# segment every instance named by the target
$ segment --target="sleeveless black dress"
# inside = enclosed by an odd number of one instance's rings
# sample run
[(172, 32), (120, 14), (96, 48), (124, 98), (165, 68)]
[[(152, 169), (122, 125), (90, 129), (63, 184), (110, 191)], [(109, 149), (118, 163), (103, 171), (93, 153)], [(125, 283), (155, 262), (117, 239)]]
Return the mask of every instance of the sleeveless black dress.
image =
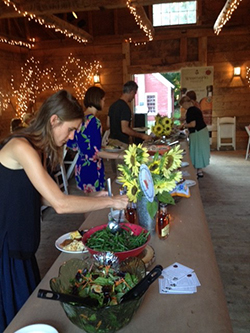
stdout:
[(32, 184), (23, 169), (19, 170), (14, 170), (7, 168), (0, 164), (0, 332), (3, 332), (6, 327), (20, 309), (40, 281), (40, 276), (38, 266), (35, 257), (35, 253), (38, 248), (40, 240), (40, 214), (41, 198), (39, 193)]

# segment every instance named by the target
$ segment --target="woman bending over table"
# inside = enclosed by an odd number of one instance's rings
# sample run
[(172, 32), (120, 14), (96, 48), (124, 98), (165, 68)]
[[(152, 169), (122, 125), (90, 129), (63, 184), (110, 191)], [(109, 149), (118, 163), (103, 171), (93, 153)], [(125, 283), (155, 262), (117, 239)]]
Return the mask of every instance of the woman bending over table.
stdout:
[(186, 113), (186, 120), (183, 125), (183, 127), (188, 129), (189, 133), (189, 141), (190, 157), (193, 165), (197, 170), (197, 178), (203, 177), (203, 171), (202, 169), (209, 165), (210, 155), (210, 148), (209, 135), (207, 127), (204, 121), (202, 113), (200, 109), (194, 105), (194, 101), (193, 101), (187, 96), (183, 96), (179, 103), (183, 108), (187, 110)]
[(61, 90), (50, 97), (44, 102), (34, 120), (30, 126), (15, 133), (6, 138), (1, 144), (0, 157), (0, 242), (0, 332), (2, 332), (22, 306), (39, 282), (40, 278), (38, 267), (35, 256), (40, 240), (40, 210), (42, 198), (44, 204), (52, 206), (58, 214), (71, 213), (82, 213), (112, 207), (119, 210), (126, 208), (128, 200), (126, 196), (119, 196), (109, 197), (106, 192), (98, 192), (97, 197), (83, 197), (64, 194), (50, 176), (46, 170), (45, 164), (48, 159), (52, 170), (62, 161), (63, 146), (69, 139), (73, 139), (75, 131), (80, 129), (83, 118), (83, 110), (75, 98), (65, 90)]

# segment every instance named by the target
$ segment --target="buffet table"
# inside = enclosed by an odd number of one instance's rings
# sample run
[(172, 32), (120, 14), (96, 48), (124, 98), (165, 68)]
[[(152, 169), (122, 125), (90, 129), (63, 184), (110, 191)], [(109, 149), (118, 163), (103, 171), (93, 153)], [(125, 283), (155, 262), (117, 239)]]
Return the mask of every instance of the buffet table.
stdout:
[[(232, 329), (221, 281), (201, 200), (195, 171), (191, 165), (188, 154), (185, 154), (183, 160), (189, 162), (190, 166), (182, 169), (189, 172), (190, 176), (184, 178), (197, 181), (196, 185), (190, 188), (191, 198), (180, 198), (175, 206), (169, 208), (172, 218), (169, 237), (164, 240), (159, 240), (156, 234), (152, 236), (150, 243), (155, 252), (155, 261), (149, 269), (153, 268), (156, 264), (161, 264), (164, 269), (175, 262), (180, 263), (193, 269), (197, 275), (201, 285), (194, 294), (178, 295), (165, 295), (159, 294), (158, 281), (154, 282), (149, 288), (142, 304), (130, 323), (118, 332), (125, 333), (136, 333), (140, 332), (149, 333), (157, 332), (180, 333), (203, 333), (232, 332)], [(58, 270), (61, 264), (73, 257), (82, 258), (84, 254), (73, 254), (61, 253), (34, 292), (4, 332), (11, 333), (25, 326), (37, 323), (43, 323), (55, 327), (59, 333), (77, 333), (84, 332), (72, 324), (66, 316), (59, 302), (37, 298), (38, 289), (50, 289), (49, 282), (52, 277), (58, 276)], [(91, 212), (80, 228), (85, 229), (108, 222), (109, 209)], [(118, 190), (118, 185), (114, 184), (113, 191)]]

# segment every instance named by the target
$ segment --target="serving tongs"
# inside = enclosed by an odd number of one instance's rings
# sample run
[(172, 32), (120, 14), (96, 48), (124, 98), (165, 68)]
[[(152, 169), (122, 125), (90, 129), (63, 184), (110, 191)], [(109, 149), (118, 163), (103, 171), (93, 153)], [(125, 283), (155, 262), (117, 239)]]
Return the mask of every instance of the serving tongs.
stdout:
[(121, 297), (121, 302), (132, 300), (138, 298), (139, 298), (146, 292), (149, 287), (162, 273), (163, 267), (160, 265), (156, 265), (138, 284)]
[[(54, 292), (50, 290), (39, 289), (38, 292), (37, 297), (49, 300), (53, 300), (62, 302), (67, 303), (76, 303), (83, 306), (88, 307), (94, 307), (98, 305), (98, 301), (89, 297), (85, 298), (73, 295), (60, 293), (58, 292)], [(163, 269), (161, 265), (157, 265), (134, 287), (125, 294), (123, 296), (119, 303), (139, 298), (146, 292), (149, 287), (161, 274)]]
[(53, 300), (58, 301), (65, 303), (76, 303), (80, 305), (82, 305), (86, 307), (93, 307), (98, 305), (98, 300), (97, 303), (95, 299), (87, 298), (85, 298), (69, 294), (67, 294), (56, 292), (50, 291), (52, 290), (39, 289), (38, 292), (37, 297), (49, 300)]

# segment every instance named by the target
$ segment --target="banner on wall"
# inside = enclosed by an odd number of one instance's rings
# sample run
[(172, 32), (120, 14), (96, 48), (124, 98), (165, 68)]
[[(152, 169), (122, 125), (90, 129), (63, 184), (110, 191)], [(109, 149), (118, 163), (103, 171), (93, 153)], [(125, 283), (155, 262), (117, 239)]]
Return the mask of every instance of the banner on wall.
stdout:
[(193, 90), (196, 94), (198, 103), (201, 110), (203, 114), (204, 119), (209, 128), (212, 124), (212, 116), (213, 82), (213, 77), (214, 71), (213, 66), (208, 66), (206, 67), (197, 67), (181, 68), (181, 85), (182, 89), (181, 90), (183, 95), (188, 91)]

